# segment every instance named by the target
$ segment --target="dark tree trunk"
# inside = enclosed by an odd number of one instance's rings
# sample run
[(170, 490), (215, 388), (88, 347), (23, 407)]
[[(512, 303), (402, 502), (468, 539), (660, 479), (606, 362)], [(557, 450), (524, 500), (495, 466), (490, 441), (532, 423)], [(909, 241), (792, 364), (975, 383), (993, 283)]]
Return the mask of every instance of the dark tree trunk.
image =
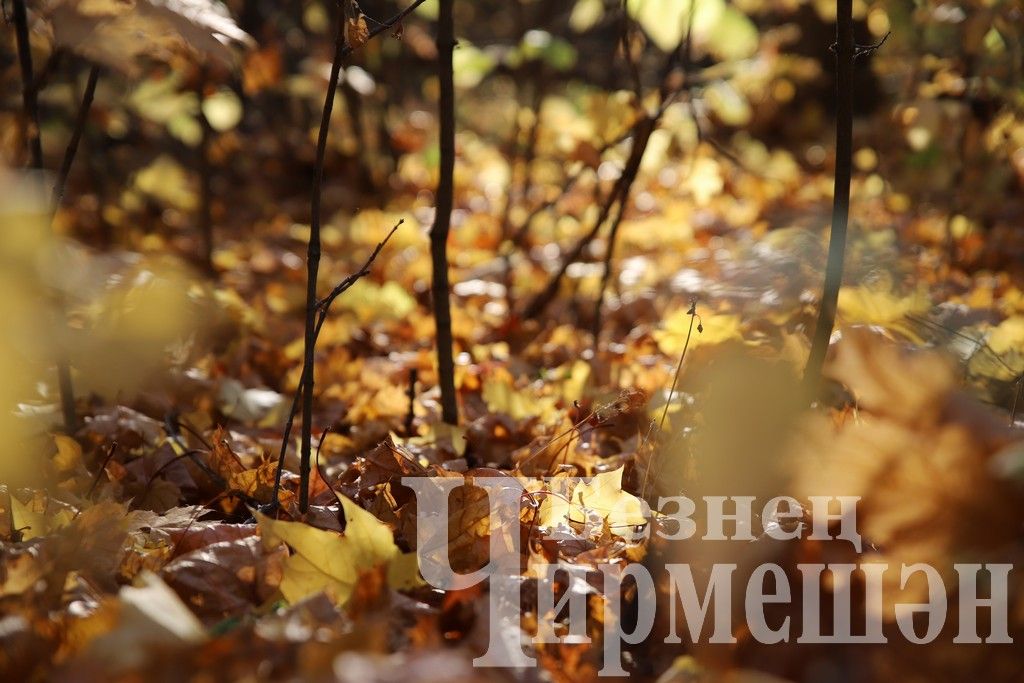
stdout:
[(855, 54), (852, 13), (852, 0), (837, 0), (837, 41), (835, 47), (837, 71), (836, 85), (837, 93), (836, 150), (834, 196), (830, 238), (825, 277), (818, 318), (804, 375), (804, 386), (809, 398), (815, 397), (820, 384), (823, 366), (835, 320), (839, 290), (842, 282), (849, 213), (852, 166), (853, 65)]
[(447, 244), (454, 198), (455, 120), (453, 66), (454, 35), (453, 0), (440, 0), (437, 41), (440, 94), (439, 112), (440, 120), (440, 171), (435, 219), (430, 234), (433, 273), (431, 290), (435, 318), (439, 381), (441, 392), (442, 418), (447, 424), (458, 424), (458, 411), (454, 379), (453, 340), (451, 328), (450, 287), (448, 272)]

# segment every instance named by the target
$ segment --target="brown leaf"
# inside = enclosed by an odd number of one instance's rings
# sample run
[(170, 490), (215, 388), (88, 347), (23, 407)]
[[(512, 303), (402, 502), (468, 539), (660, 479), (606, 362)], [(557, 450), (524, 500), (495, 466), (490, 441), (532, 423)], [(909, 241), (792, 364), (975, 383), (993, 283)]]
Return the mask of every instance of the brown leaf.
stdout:
[(208, 624), (241, 614), (269, 599), (277, 589), (281, 579), (284, 561), (288, 555), (286, 548), (265, 549), (257, 536), (251, 535), (243, 538), (213, 543), (179, 556), (163, 568), (161, 575), (167, 584), (179, 594), (197, 616)]

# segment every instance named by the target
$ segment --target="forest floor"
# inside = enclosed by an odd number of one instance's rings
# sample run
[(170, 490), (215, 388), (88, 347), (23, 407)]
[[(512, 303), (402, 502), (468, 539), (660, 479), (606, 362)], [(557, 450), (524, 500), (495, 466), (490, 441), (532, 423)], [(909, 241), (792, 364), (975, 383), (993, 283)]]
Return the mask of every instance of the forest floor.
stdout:
[[(555, 560), (596, 571), (601, 564), (662, 563), (675, 557), (702, 567), (731, 558), (744, 566), (769, 559), (788, 567), (808, 558), (851, 558), (847, 547), (803, 539), (783, 548), (756, 543), (723, 550), (628, 538), (634, 500), (674, 495), (860, 495), (859, 528), (869, 543), (855, 559), (950, 564), (952, 558), (1019, 560), (1020, 435), (1011, 424), (1024, 357), (1024, 294), (1019, 276), (1022, 232), (978, 227), (938, 201), (922, 205), (882, 175), (878, 151), (859, 149), (852, 195), (852, 231), (827, 389), (813, 410), (804, 410), (798, 387), (820, 294), (833, 182), (825, 148), (775, 149), (742, 134), (677, 152), (692, 133), (682, 106), (669, 112), (646, 157), (618, 236), (597, 340), (591, 334), (608, 241), (602, 233), (568, 269), (558, 297), (536, 319), (522, 319), (523, 306), (547, 281), (566, 247), (589, 228), (626, 155), (621, 145), (597, 161), (574, 131), (595, 125), (593, 116), (553, 97), (545, 110), (529, 184), (486, 130), (460, 129), (450, 258), (460, 426), (441, 423), (429, 295), (429, 240), (436, 173), (427, 149), (404, 156), (376, 205), (352, 193), (352, 166), (328, 166), (321, 294), (353, 273), (397, 222), (404, 220), (361, 281), (336, 300), (317, 347), (313, 430), (317, 454), (308, 515), (298, 513), (296, 427), (287, 453), (279, 511), (258, 513), (271, 499), (282, 430), (301, 372), (308, 196), (277, 185), (277, 166), (264, 166), (252, 185), (218, 188), (213, 278), (167, 266), (166, 254), (194, 251), (197, 241), (182, 215), (194, 204), (194, 185), (162, 157), (111, 207), (76, 199), (58, 216), (57, 228), (71, 235), (100, 215), (138, 258), (76, 246), (72, 257), (91, 274), (81, 281), (123, 303), (137, 287), (155, 287), (121, 318), (103, 317), (110, 299), (71, 301), (71, 321), (96, 337), (75, 366), (83, 423), (73, 436), (47, 436), (46, 457), (2, 497), (0, 564), (0, 667), (17, 680), (475, 680), (502, 680), (514, 674), (471, 666), (488, 639), (481, 587), (445, 592), (424, 585), (407, 561), (415, 546), (415, 499), (402, 476), (516, 476), (532, 492), (554, 490), (537, 477), (605, 474), (599, 492), (523, 507), (523, 576)], [(728, 671), (738, 681), (770, 680), (755, 670), (797, 680), (823, 661), (849, 662), (849, 652), (787, 646), (770, 651), (740, 634), (737, 645), (670, 649), (657, 637), (631, 648), (631, 671), (642, 680), (698, 680)], [(587, 624), (593, 645), (534, 645), (540, 668), (515, 675), (526, 680), (589, 681), (601, 665), (602, 593), (593, 589)], [(884, 681), (937, 667), (995, 681), (1006, 661), (961, 651), (928, 663), (902, 648), (874, 649), (860, 664)], [(485, 564), (490, 536), (479, 487), (453, 500), (448, 526), (454, 568), (466, 572)], [(133, 231), (124, 226), (157, 205), (166, 232)], [(166, 334), (182, 339), (171, 356), (138, 343)], [(150, 370), (130, 391), (116, 384), (127, 366)], [(554, 615), (526, 611), (523, 639)], [(1024, 631), (1024, 602), (1011, 608), (1011, 631)], [(607, 524), (586, 534), (578, 521), (594, 513)], [(886, 607), (914, 590), (887, 593)], [(42, 399), (32, 419), (49, 419)], [(519, 245), (508, 239), (530, 221)]]

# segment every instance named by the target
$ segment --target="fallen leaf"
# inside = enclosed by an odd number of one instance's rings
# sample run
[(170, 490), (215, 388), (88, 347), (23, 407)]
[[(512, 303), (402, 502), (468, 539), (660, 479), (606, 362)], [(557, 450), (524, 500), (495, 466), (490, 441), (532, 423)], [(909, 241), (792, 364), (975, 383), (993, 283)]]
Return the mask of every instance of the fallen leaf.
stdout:
[(258, 512), (255, 513), (264, 542), (270, 546), (283, 542), (294, 552), (286, 562), (280, 588), (286, 600), (293, 603), (325, 590), (337, 604), (344, 605), (352, 595), (360, 574), (389, 563), (400, 554), (390, 529), (372, 515), (344, 496), (337, 495), (344, 511), (346, 522), (344, 534), (316, 528), (303, 523), (274, 520)]

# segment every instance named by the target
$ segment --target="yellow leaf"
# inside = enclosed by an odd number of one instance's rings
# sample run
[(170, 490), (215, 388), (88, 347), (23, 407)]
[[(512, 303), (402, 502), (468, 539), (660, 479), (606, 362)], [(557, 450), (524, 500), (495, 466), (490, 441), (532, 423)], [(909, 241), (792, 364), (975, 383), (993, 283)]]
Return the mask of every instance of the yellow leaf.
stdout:
[(408, 590), (426, 584), (419, 573), (418, 560), (416, 551), (397, 555), (389, 564), (387, 575), (388, 585), (395, 590)]
[(622, 490), (623, 466), (615, 470), (595, 475), (589, 483), (580, 483), (573, 492), (573, 501), (578, 502), (588, 508), (598, 511), (607, 521), (612, 532), (621, 535), (628, 535), (632, 527), (644, 525), (647, 521), (643, 505), (640, 499)]
[(67, 525), (72, 520), (72, 515), (67, 509), (62, 509), (56, 514), (48, 517), (45, 513), (33, 509), (31, 505), (26, 505), (20, 502), (14, 495), (10, 496), (13, 529), (21, 532), (23, 541), (45, 536)]
[(899, 332), (917, 343), (923, 343), (918, 334), (907, 324), (906, 316), (925, 313), (931, 307), (925, 289), (920, 289), (906, 296), (901, 296), (886, 287), (862, 285), (857, 287), (846, 286), (840, 290), (838, 303), (839, 317), (843, 323), (875, 325)]
[(416, 307), (416, 302), (408, 292), (398, 283), (389, 281), (382, 286), (364, 279), (358, 281), (337, 301), (337, 305), (346, 310), (353, 311), (362, 322), (370, 322), (378, 320), (397, 320), (407, 317)]
[(617, 536), (632, 537), (634, 528), (647, 523), (646, 507), (640, 499), (622, 490), (622, 479), (624, 467), (597, 474), (588, 482), (582, 482), (576, 485), (570, 497), (564, 486), (556, 486), (560, 478), (553, 479), (550, 491), (561, 495), (544, 495), (538, 514), (537, 522), (540, 527), (551, 529), (566, 525), (571, 521), (582, 523), (594, 513), (606, 521), (611, 532)]
[(972, 375), (986, 377), (1005, 382), (1013, 381), (1024, 368), (1024, 356), (1021, 351), (1024, 346), (1024, 316), (1011, 316), (989, 330), (985, 338), (988, 348), (976, 349), (969, 358), (969, 369)]
[(34, 512), (11, 495), (10, 499), (12, 519), (12, 528), (21, 533), (22, 540), (28, 540), (46, 535), (49, 530), (47, 521), (44, 515)]
[(53, 459), (54, 464), (58, 471), (64, 473), (74, 470), (82, 461), (82, 450), (81, 446), (77, 441), (70, 437), (65, 435), (55, 435), (54, 438), (57, 448), (57, 452)]
[[(543, 528), (553, 529), (563, 525), (567, 525), (572, 519), (572, 507), (567, 496), (571, 493), (562, 486), (558, 485), (566, 480), (564, 476), (557, 476), (550, 480), (548, 487), (548, 492), (560, 495), (544, 495), (537, 516), (537, 525)], [(577, 521), (581, 521), (579, 517), (576, 517)]]
[(661, 329), (654, 331), (653, 336), (663, 354), (675, 357), (681, 353), (686, 343), (687, 334), (690, 334), (689, 348), (720, 343), (732, 339), (742, 339), (741, 330), (741, 321), (739, 316), (731, 314), (708, 316), (702, 322), (702, 331), (698, 330), (697, 324), (693, 323), (692, 334), (690, 331), (691, 317), (685, 309), (679, 309), (665, 319)]
[(564, 401), (570, 403), (580, 400), (583, 396), (585, 386), (590, 376), (590, 365), (586, 362), (582, 360), (576, 360), (569, 368), (568, 375), (563, 384), (563, 388), (562, 392)]
[(705, 157), (700, 157), (694, 160), (692, 168), (684, 183), (692, 194), (696, 203), (700, 206), (705, 206), (715, 197), (720, 194), (724, 187), (724, 181), (719, 164), (713, 159)]
[(212, 128), (219, 132), (226, 132), (236, 127), (241, 120), (244, 112), (242, 103), (234, 92), (228, 89), (223, 89), (205, 98), (201, 104), (201, 110)]
[(517, 390), (509, 381), (499, 378), (489, 378), (483, 383), (482, 396), (490, 412), (504, 414), (518, 420), (542, 416), (553, 408), (554, 402), (551, 397), (538, 397), (530, 392)]
[(628, 0), (627, 9), (658, 48), (666, 52), (672, 50), (683, 41), (690, 24), (689, 15), (692, 10), (695, 14), (692, 21), (693, 39), (698, 48), (705, 48), (722, 61), (742, 59), (749, 57), (756, 51), (759, 36), (755, 25), (744, 13), (721, 0)]
[(732, 6), (725, 6), (707, 37), (708, 47), (710, 51), (724, 61), (745, 59), (753, 55), (757, 50), (759, 39), (757, 29), (753, 23), (744, 13)]
[(194, 211), (198, 205), (198, 199), (192, 182), (186, 170), (169, 156), (163, 155), (138, 172), (133, 180), (135, 189), (165, 205), (185, 211)]
[(675, 48), (684, 37), (687, 24), (687, 17), (693, 2), (682, 3), (677, 0), (630, 0), (626, 3), (630, 13), (656, 45), (662, 50), (667, 52)]
[[(390, 528), (346, 497), (338, 495), (347, 521), (344, 534), (316, 528), (303, 523), (279, 521), (255, 512), (264, 543), (271, 545), (281, 542), (287, 545), (293, 553), (286, 563), (280, 589), (287, 601), (293, 603), (324, 590), (338, 605), (344, 605), (350, 598), (361, 573), (390, 562), (400, 555)], [(396, 570), (396, 577), (408, 578), (409, 570), (404, 565)]]
[(594, 26), (603, 18), (605, 11), (602, 0), (577, 0), (569, 20), (569, 24), (572, 29), (579, 33), (585, 32)]
[(448, 423), (436, 423), (431, 426), (435, 442), (449, 441), (456, 454), (460, 457), (464, 455), (466, 448), (466, 428), (447, 424)]
[(987, 342), (992, 351), (1000, 355), (1012, 352), (1024, 347), (1024, 316), (1015, 316), (1006, 319), (992, 329), (988, 337)]

